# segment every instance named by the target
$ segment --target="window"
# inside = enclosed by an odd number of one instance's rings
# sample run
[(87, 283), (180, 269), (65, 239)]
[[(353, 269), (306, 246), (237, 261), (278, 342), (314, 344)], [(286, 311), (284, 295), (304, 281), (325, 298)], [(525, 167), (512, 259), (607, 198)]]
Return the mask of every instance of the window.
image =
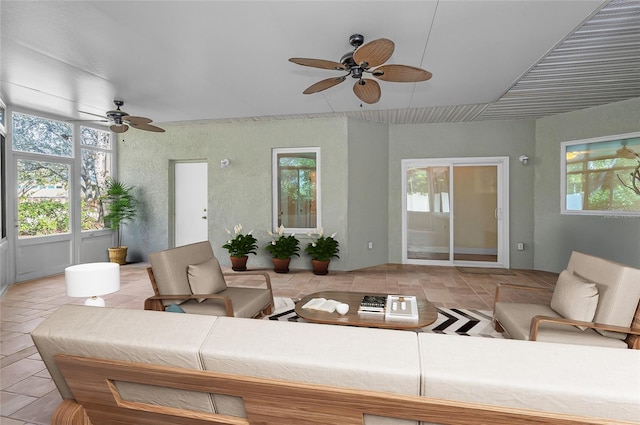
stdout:
[(111, 136), (110, 132), (81, 126), (81, 173), (80, 177), (81, 221), (81, 231), (99, 230), (104, 228), (103, 218), (104, 214), (101, 198), (106, 186), (106, 180), (111, 174)]
[(308, 232), (321, 227), (320, 212), (320, 148), (298, 148), (294, 149), (273, 149), (273, 225), (274, 229), (282, 225), (290, 232)]
[(562, 143), (562, 214), (597, 215), (617, 215), (640, 216), (640, 156), (640, 133), (629, 134), (568, 142)]
[(18, 159), (17, 164), (18, 216), (19, 238), (69, 233), (69, 165), (55, 162), (29, 160), (25, 159)]
[[(13, 128), (11, 145), (15, 153), (18, 215), (18, 238), (24, 238), (72, 233), (73, 229), (86, 231), (104, 229), (103, 218), (104, 214), (100, 200), (103, 193), (107, 177), (111, 174), (112, 154), (112, 134), (108, 131), (72, 124), (52, 119), (15, 112), (11, 114)], [(80, 216), (80, 223), (70, 222)], [(79, 214), (75, 209), (80, 206)], [(80, 202), (76, 203), (78, 194)], [(79, 136), (74, 139), (74, 133)]]
[(69, 123), (18, 113), (13, 113), (13, 138), (12, 142), (13, 150), (23, 152), (47, 155), (70, 158), (73, 157), (73, 126)]

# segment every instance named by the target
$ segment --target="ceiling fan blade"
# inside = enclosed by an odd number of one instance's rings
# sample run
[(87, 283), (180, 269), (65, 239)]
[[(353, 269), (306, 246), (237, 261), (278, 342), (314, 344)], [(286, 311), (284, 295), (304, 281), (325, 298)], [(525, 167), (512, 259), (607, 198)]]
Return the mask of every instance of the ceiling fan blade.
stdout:
[(110, 128), (111, 130), (116, 133), (123, 133), (127, 131), (129, 127), (127, 125), (123, 124), (117, 125), (119, 124), (114, 124), (110, 126)]
[(374, 40), (361, 46), (354, 52), (353, 57), (354, 61), (360, 66), (364, 61), (367, 63), (366, 68), (379, 66), (386, 62), (392, 55), (395, 47), (394, 42), (388, 39), (383, 38)]
[(319, 92), (325, 90), (334, 86), (344, 81), (347, 76), (346, 76), (327, 78), (329, 79), (322, 80), (312, 85), (305, 90), (304, 90), (303, 94), (311, 94)]
[(381, 90), (379, 84), (375, 80), (369, 79), (362, 79), (357, 81), (353, 87), (353, 91), (359, 99), (366, 103), (371, 104), (378, 102), (381, 96)]
[(107, 119), (106, 118), (104, 115), (100, 115), (84, 111), (80, 111), (80, 110), (77, 112), (84, 114), (86, 114), (98, 117), (103, 119)]
[(72, 119), (70, 120), (63, 120), (66, 122), (109, 122), (109, 120), (105, 119), (89, 119), (85, 120), (77, 119)]
[(429, 80), (433, 75), (429, 72), (420, 68), (406, 65), (384, 65), (375, 69), (372, 74), (377, 78), (384, 81), (395, 82), (416, 82)]
[(142, 123), (130, 122), (130, 125), (134, 128), (141, 130), (156, 132), (165, 132), (165, 130), (157, 126), (146, 123)]
[(152, 122), (152, 120), (148, 118), (144, 117), (132, 116), (127, 116), (122, 118), (124, 122), (125, 121), (129, 123), (143, 124), (147, 124)]
[(346, 70), (346, 67), (342, 63), (327, 60), (307, 58), (290, 58), (289, 61), (300, 65), (318, 68), (324, 69), (337, 70)]

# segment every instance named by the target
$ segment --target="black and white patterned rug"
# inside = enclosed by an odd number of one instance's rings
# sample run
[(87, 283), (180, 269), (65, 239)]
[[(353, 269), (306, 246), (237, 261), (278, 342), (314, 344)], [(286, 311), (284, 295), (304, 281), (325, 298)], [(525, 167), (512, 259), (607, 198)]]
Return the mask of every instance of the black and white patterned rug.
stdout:
[[(503, 338), (502, 334), (495, 331), (492, 325), (492, 315), (490, 311), (478, 310), (438, 308), (438, 319), (432, 324), (416, 331), (456, 335), (496, 338)], [(290, 299), (282, 298), (276, 298), (276, 307), (274, 313), (264, 319), (297, 322), (305, 322), (305, 320), (299, 317), (295, 312), (293, 303)]]

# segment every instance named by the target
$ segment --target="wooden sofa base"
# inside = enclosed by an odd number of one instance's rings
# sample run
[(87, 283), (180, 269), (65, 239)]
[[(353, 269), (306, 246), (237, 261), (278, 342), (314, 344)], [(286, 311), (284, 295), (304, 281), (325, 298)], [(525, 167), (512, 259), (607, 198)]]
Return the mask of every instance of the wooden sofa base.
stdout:
[[(362, 425), (366, 414), (445, 424), (485, 424), (506, 423), (514, 425), (537, 424), (561, 425), (615, 423), (609, 420), (503, 407), (434, 399), (423, 397), (301, 383), (171, 367), (57, 354), (56, 361), (77, 401), (65, 400), (56, 410), (51, 423), (55, 425), (100, 425), (110, 423), (150, 424), (167, 423), (180, 425), (209, 424), (248, 425), (325, 425), (329, 424)], [(236, 396), (243, 399), (247, 418), (207, 413), (128, 401), (121, 399), (114, 382), (131, 382), (185, 390)]]

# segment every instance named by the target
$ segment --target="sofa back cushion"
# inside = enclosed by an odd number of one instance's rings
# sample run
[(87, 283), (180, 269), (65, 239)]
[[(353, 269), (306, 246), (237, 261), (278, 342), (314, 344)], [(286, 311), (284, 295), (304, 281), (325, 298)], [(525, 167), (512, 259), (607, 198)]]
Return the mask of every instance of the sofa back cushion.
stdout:
[[(188, 266), (202, 263), (214, 257), (213, 251), (211, 245), (208, 241), (195, 243), (149, 254), (149, 258), (160, 295), (171, 295), (192, 294), (188, 278)], [(176, 300), (163, 300), (165, 306), (175, 303), (180, 303)]]
[[(625, 327), (630, 327), (637, 307), (640, 300), (640, 270), (608, 260), (578, 252), (573, 252), (567, 266), (567, 271), (583, 279), (596, 283), (599, 294), (598, 306), (593, 320), (594, 322)], [(622, 339), (626, 338), (627, 334), (598, 330), (602, 335)]]
[[(32, 339), (61, 395), (64, 399), (74, 399), (73, 394), (57, 366), (54, 357), (58, 354), (65, 354), (160, 365), (181, 367), (198, 370), (202, 370), (199, 350), (206, 336), (214, 326), (217, 318), (211, 316), (184, 314), (171, 314), (153, 311), (91, 307), (74, 305), (63, 305), (32, 332)], [(213, 401), (209, 394), (122, 382), (115, 382), (121, 396), (128, 401), (147, 403), (213, 413)]]
[(467, 337), (426, 333), (418, 334), (423, 375), (422, 396), (433, 398), (537, 410), (583, 416), (612, 419), (611, 423), (618, 421), (636, 421), (640, 416), (640, 383), (638, 367), (640, 363), (640, 350), (622, 350), (600, 347), (514, 340)]
[[(387, 392), (410, 395), (419, 395), (420, 385), (420, 365), (416, 332), (329, 325), (235, 318), (219, 317), (215, 327), (203, 345), (202, 358), (205, 369), (212, 371), (302, 382)], [(223, 415), (245, 416), (242, 402), (234, 397), (214, 395), (216, 410)], [(414, 424), (416, 422), (365, 415), (365, 424)]]

